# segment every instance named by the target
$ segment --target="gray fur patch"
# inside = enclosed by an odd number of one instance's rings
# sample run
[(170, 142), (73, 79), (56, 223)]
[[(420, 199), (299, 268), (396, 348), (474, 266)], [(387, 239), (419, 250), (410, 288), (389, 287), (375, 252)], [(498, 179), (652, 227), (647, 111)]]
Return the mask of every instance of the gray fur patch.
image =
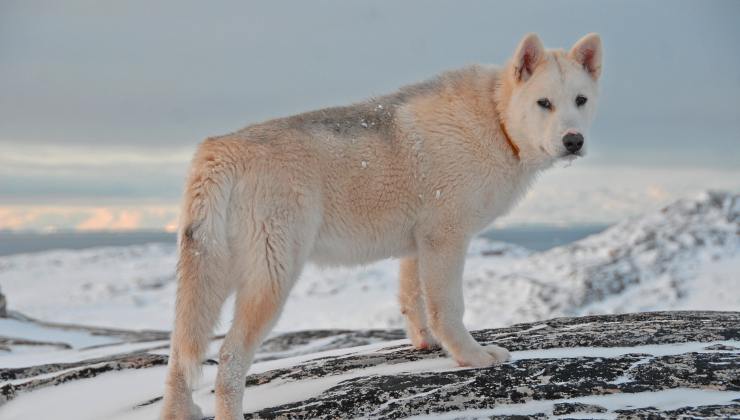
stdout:
[(467, 78), (471, 72), (476, 72), (481, 69), (477, 66), (471, 66), (462, 69), (450, 71), (423, 82), (408, 85), (401, 88), (396, 92), (347, 106), (331, 107), (256, 124), (239, 131), (242, 136), (257, 142), (270, 141), (275, 129), (295, 130), (310, 133), (326, 133), (342, 138), (351, 139), (361, 136), (365, 133), (372, 132), (378, 133), (380, 138), (393, 138), (396, 125), (396, 113), (398, 108), (414, 98), (434, 94), (448, 88), (453, 88)]

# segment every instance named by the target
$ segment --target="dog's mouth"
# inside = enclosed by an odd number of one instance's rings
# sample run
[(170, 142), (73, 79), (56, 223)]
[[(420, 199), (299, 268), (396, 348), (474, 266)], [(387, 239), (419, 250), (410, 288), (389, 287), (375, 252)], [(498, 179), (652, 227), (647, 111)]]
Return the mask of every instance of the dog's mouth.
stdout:
[(559, 155), (555, 155), (548, 153), (544, 146), (539, 146), (539, 148), (542, 152), (551, 156), (555, 160), (560, 160), (570, 162), (574, 161), (575, 159), (584, 157), (585, 153), (583, 149), (579, 150), (575, 152), (570, 152), (566, 151)]
[(566, 152), (559, 157), (563, 160), (570, 162), (575, 160), (578, 158), (584, 157), (584, 154), (582, 150), (581, 151), (573, 152)]
[(585, 156), (581, 150), (577, 152), (573, 153), (570, 152), (562, 154), (556, 161), (556, 165), (561, 167), (566, 168), (570, 167), (576, 159)]

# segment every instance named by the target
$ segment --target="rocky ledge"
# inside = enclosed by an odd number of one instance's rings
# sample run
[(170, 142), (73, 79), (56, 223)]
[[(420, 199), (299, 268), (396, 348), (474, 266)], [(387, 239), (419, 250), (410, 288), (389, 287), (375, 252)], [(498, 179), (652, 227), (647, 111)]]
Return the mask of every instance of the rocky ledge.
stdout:
[[(503, 345), (513, 352), (511, 362), (483, 369), (459, 368), (439, 350), (413, 351), (399, 330), (341, 331), (335, 330), (305, 331), (274, 336), (263, 345), (245, 384), (245, 418), (404, 418), (416, 416), (442, 418), (663, 418), (740, 417), (740, 312), (657, 312), (633, 314), (563, 318), (474, 332), (479, 343)], [(15, 413), (28, 414), (58, 389), (78, 385), (76, 392), (107, 392), (100, 378), (128, 373), (124, 386), (109, 391), (124, 394), (113, 403), (103, 398), (110, 412), (126, 418), (151, 418), (157, 414), (161, 397), (161, 385), (155, 382), (164, 377), (166, 340), (152, 332), (147, 332), (150, 342), (141, 337), (126, 344), (116, 341), (78, 350), (87, 356), (73, 360), (64, 356), (64, 362), (24, 364), (14, 358), (14, 368), (0, 369), (1, 389), (9, 419)], [(206, 413), (212, 412), (214, 360), (208, 360), (202, 385), (194, 396)], [(21, 338), (4, 338), (10, 355)], [(75, 404), (66, 400), (54, 411), (75, 410)], [(75, 346), (59, 349), (69, 355)], [(74, 418), (86, 418), (78, 410)], [(127, 336), (117, 330), (115, 337)], [(96, 410), (97, 416), (108, 411)]]

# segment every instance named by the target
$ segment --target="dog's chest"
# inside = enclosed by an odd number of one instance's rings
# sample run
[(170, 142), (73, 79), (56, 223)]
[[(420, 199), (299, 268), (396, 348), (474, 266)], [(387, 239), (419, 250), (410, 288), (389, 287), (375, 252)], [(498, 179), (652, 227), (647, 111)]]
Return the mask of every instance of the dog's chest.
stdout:
[(536, 176), (536, 172), (519, 169), (494, 176), (482, 187), (480, 192), (474, 199), (472, 204), (476, 218), (474, 222), (474, 226), (476, 230), (480, 230), (488, 226), (496, 219), (508, 213), (526, 193)]

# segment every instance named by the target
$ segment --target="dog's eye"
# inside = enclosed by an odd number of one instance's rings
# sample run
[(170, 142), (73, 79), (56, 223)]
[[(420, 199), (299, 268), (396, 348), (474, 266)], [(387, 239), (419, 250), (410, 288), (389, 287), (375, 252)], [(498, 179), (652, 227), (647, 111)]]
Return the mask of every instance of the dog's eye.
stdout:
[(542, 98), (537, 101), (537, 103), (541, 108), (549, 110), (552, 109), (552, 105), (548, 98)]
[(576, 98), (575, 102), (578, 107), (582, 106), (587, 102), (587, 98), (586, 97), (582, 95), (578, 95)]

